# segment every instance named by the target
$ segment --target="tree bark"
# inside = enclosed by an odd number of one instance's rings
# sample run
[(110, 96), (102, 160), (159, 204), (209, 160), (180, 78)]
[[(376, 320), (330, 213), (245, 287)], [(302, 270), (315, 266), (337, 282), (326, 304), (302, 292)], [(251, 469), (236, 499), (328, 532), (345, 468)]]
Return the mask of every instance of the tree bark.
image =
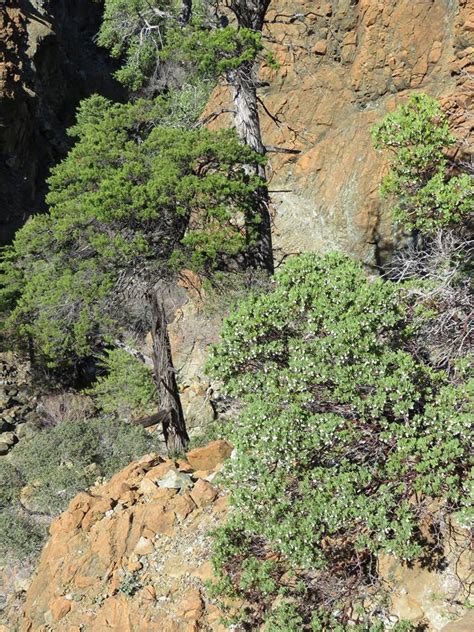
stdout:
[[(228, 74), (228, 80), (231, 86), (234, 105), (234, 125), (239, 138), (256, 152), (262, 155), (266, 153), (261, 134), (256, 88), (254, 77), (253, 63), (246, 63)], [(254, 192), (253, 217), (247, 217), (247, 224), (251, 242), (248, 248), (249, 263), (273, 273), (274, 269), (270, 214), (269, 210), (270, 202), (264, 165), (253, 166), (249, 164), (246, 168), (247, 173), (259, 176), (265, 184)]]
[[(234, 124), (239, 138), (256, 152), (262, 155), (266, 153), (265, 147), (262, 140), (257, 97), (254, 62), (246, 62), (236, 69), (228, 73), (228, 80), (231, 87), (234, 104)], [(272, 274), (274, 270), (271, 227), (271, 222), (269, 209), (270, 203), (268, 188), (266, 184), (255, 192), (254, 212), (258, 223), (252, 227), (252, 217), (247, 220), (256, 236), (249, 248), (250, 264), (264, 268)], [(235, 14), (239, 28), (246, 28), (260, 32), (263, 27), (264, 19), (270, 0), (233, 0), (230, 5), (230, 9)], [(266, 183), (265, 167), (261, 165), (253, 167), (249, 165), (247, 171), (258, 176)]]
[(160, 401), (160, 408), (159, 413), (162, 424), (164, 437), (169, 454), (184, 452), (189, 441), (189, 437), (187, 432), (173, 365), (165, 312), (163, 303), (156, 290), (151, 293), (152, 323), (152, 354), (155, 378), (158, 389)]
[(191, 18), (192, 12), (192, 0), (182, 0), (180, 12), (178, 18), (178, 23), (181, 28), (187, 25)]

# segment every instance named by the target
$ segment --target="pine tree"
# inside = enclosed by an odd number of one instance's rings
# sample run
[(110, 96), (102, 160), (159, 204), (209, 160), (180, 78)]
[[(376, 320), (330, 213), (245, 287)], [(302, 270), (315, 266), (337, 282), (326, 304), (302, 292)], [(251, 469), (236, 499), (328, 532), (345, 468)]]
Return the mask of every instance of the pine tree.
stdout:
[[(262, 50), (262, 28), (270, 0), (235, 0), (225, 5), (220, 3), (209, 5), (187, 0), (178, 8), (152, 0), (106, 0), (104, 18), (98, 42), (110, 50), (112, 55), (125, 61), (116, 76), (132, 90), (153, 91), (168, 89), (204, 78), (212, 85), (223, 75), (232, 90), (234, 125), (240, 140), (262, 156), (266, 153), (261, 134), (257, 96), (256, 61)], [(246, 165), (249, 175), (256, 175), (262, 179), (262, 186), (255, 191), (253, 212), (248, 219), (257, 231), (257, 240), (247, 254), (250, 264), (273, 272), (273, 260), (268, 188), (266, 183), (264, 163)], [(258, 216), (258, 224), (253, 222)]]
[(69, 132), (78, 140), (65, 160), (54, 169), (49, 180), (49, 214), (35, 216), (19, 231), (13, 244), (6, 252), (2, 265), (4, 284), (1, 300), (11, 310), (6, 324), (25, 345), (29, 342), (37, 363), (68, 370), (76, 368), (86, 359), (107, 345), (133, 324), (127, 305), (127, 290), (131, 284), (141, 292), (141, 302), (152, 313), (154, 345), (155, 377), (161, 398), (162, 419), (170, 450), (183, 448), (187, 439), (172, 363), (160, 288), (177, 266), (185, 265), (206, 274), (245, 252), (255, 239), (251, 224), (243, 221), (253, 213), (253, 197), (262, 184), (260, 177), (248, 173), (247, 165), (259, 165), (263, 158), (241, 143), (230, 129), (214, 134), (204, 128), (191, 131), (154, 125), (160, 104), (139, 101), (128, 105), (113, 104), (102, 97), (93, 96), (81, 105), (75, 127)]

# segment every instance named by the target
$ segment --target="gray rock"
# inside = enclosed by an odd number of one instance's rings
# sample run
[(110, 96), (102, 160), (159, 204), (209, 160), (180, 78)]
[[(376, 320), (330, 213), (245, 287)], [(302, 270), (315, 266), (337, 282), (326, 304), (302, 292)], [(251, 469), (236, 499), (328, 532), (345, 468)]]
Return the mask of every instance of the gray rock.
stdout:
[(171, 469), (163, 478), (157, 481), (158, 486), (163, 488), (174, 489), (185, 489), (193, 486), (193, 482), (190, 475)]
[(16, 429), (16, 434), (19, 439), (30, 438), (34, 435), (39, 431), (37, 426), (30, 422), (26, 422), (28, 423), (23, 423), (19, 425)]
[(2, 456), (6, 455), (9, 451), (10, 449), (10, 445), (7, 444), (0, 441), (0, 456)]
[(1, 434), (0, 438), (1, 442), (6, 444), (10, 446), (12, 446), (17, 442), (17, 438), (15, 434), (12, 432), (5, 432)]

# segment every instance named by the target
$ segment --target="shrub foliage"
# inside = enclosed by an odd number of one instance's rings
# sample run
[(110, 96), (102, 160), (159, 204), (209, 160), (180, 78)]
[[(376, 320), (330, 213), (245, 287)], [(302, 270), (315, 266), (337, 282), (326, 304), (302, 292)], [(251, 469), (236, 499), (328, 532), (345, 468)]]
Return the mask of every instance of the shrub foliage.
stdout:
[(53, 514), (63, 510), (79, 489), (86, 489), (99, 477), (107, 477), (133, 460), (152, 450), (154, 443), (152, 437), (141, 427), (114, 420), (97, 419), (80, 422), (64, 422), (54, 427), (39, 432), (30, 439), (19, 442), (12, 451), (11, 458), (15, 467), (20, 473), (25, 483), (32, 485), (32, 497), (39, 512)]
[[(301, 629), (327, 629), (321, 622), (335, 610), (340, 613), (328, 629), (344, 623), (348, 615), (348, 593), (353, 600), (358, 582), (365, 583), (376, 553), (383, 551), (411, 561), (423, 554), (426, 543), (420, 531), (420, 519), (429, 515), (434, 529), (441, 526), (445, 512), (461, 510), (467, 503), (467, 468), (469, 445), (469, 416), (472, 412), (472, 383), (450, 383), (446, 374), (434, 369), (404, 350), (412, 334), (399, 285), (367, 278), (361, 265), (337, 253), (324, 256), (305, 255), (292, 259), (276, 274), (274, 292), (249, 298), (224, 324), (221, 344), (214, 347), (209, 366), (211, 373), (223, 380), (227, 394), (241, 399), (247, 406), (235, 424), (230, 437), (237, 450), (237, 458), (231, 462), (227, 478), (235, 511), (216, 543), (216, 563), (223, 579), (219, 591), (248, 599), (255, 607), (247, 613), (247, 625), (266, 619), (265, 604), (271, 594), (289, 602)], [(291, 613), (272, 614), (272, 622), (287, 620)], [(443, 499), (433, 516), (434, 498)], [(292, 569), (297, 578), (288, 580), (287, 569)], [(288, 623), (270, 629), (287, 630)]]
[[(9, 454), (9, 461), (2, 459), (0, 463), (0, 554), (18, 559), (37, 553), (47, 534), (44, 520), (36, 521), (37, 516), (53, 516), (65, 509), (68, 503), (80, 490), (87, 489), (99, 478), (110, 476), (131, 461), (156, 448), (155, 440), (142, 427), (111, 419), (94, 419), (82, 421), (65, 421), (53, 427), (46, 428), (29, 439), (21, 440)], [(26, 485), (28, 490), (28, 502), (24, 508), (20, 503), (20, 492)]]
[(151, 414), (155, 411), (158, 398), (157, 388), (154, 382), (152, 369), (122, 349), (113, 349), (106, 352), (101, 361), (101, 368), (103, 373), (98, 376), (92, 387), (86, 392), (93, 397), (98, 408), (105, 414), (111, 414), (123, 420), (128, 420)]
[(424, 94), (414, 94), (408, 101), (373, 127), (372, 133), (375, 148), (391, 150), (390, 171), (382, 183), (382, 194), (393, 198), (396, 202), (394, 209), (394, 219), (407, 229), (415, 229), (427, 232), (461, 221), (474, 211), (474, 191), (472, 178), (469, 174), (461, 172), (454, 161), (449, 158), (449, 151), (456, 143), (455, 137), (451, 134), (447, 117), (436, 100)]

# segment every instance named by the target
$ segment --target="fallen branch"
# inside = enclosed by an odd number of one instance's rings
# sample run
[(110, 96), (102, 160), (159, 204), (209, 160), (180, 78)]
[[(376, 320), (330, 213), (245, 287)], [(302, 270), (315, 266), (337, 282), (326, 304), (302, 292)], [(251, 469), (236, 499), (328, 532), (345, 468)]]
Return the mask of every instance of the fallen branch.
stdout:
[(301, 150), (296, 149), (292, 149), (283, 147), (279, 147), (271, 145), (267, 145), (265, 149), (266, 149), (266, 152), (276, 153), (295, 154), (300, 154)]

